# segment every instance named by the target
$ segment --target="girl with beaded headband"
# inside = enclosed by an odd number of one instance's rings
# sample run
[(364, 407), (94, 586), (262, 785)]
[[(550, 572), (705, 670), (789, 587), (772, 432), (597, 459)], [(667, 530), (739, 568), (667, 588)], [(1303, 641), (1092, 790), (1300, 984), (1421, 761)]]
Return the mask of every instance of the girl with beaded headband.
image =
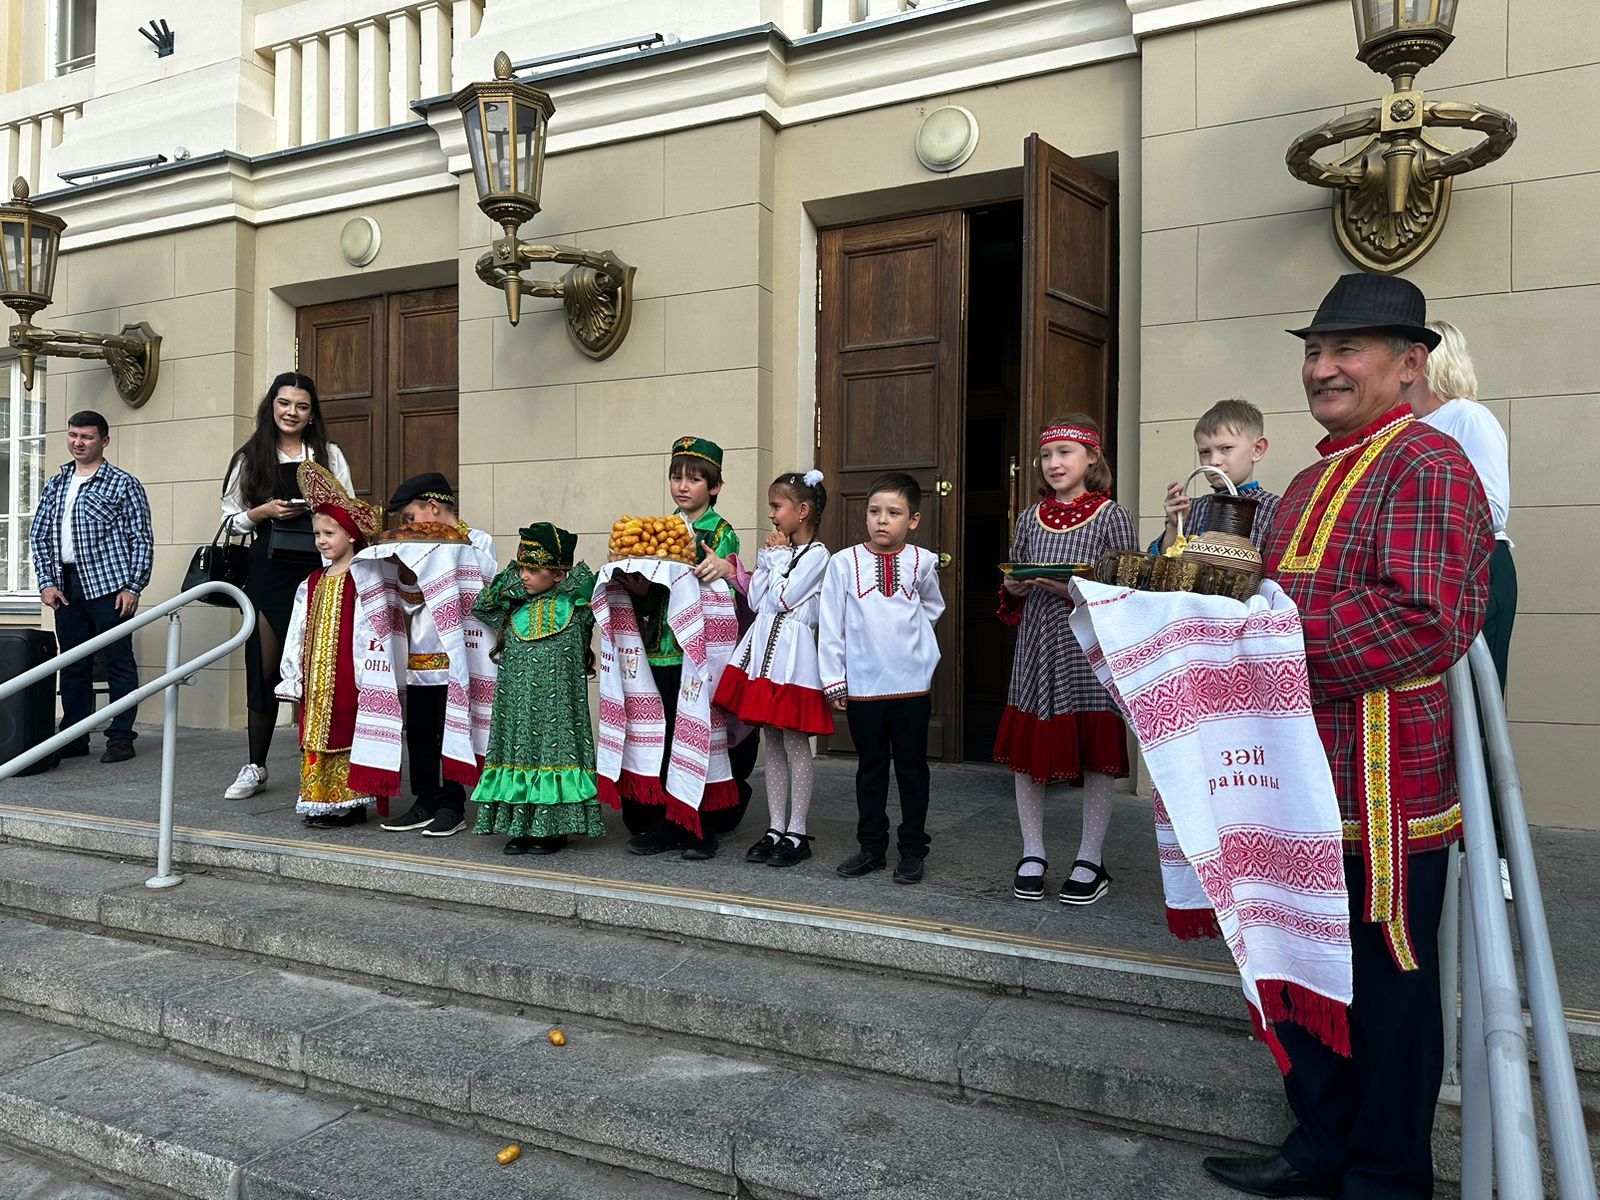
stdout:
[[(1094, 675), (1067, 622), (1072, 606), (1066, 578), (1006, 576), (1001, 592), (1000, 620), (1019, 629), (1008, 699), (997, 736), (995, 758), (1012, 766), (1024, 850), (1014, 878), (1014, 896), (1035, 902), (1044, 896), (1044, 795), (1049, 784), (1063, 781), (1083, 788), (1081, 841), (1073, 867), (1058, 896), (1061, 904), (1091, 904), (1104, 895), (1111, 878), (1103, 866), (1103, 844), (1109, 827), (1114, 779), (1130, 774), (1125, 726), (1110, 696)], [(1083, 567), (1096, 563), (1106, 548), (1136, 549), (1132, 516), (1109, 496), (1113, 476), (1104, 456), (1100, 425), (1084, 413), (1070, 413), (1048, 422), (1040, 433), (1039, 466), (1044, 496), (1018, 518), (1012, 549), (1012, 563)]]
[(821, 470), (782, 473), (769, 487), (768, 506), (773, 533), (766, 539), (748, 586), (748, 601), (756, 615), (722, 674), (714, 701), (747, 725), (761, 726), (766, 750), (765, 776), (770, 828), (746, 853), (746, 861), (785, 868), (811, 857), (807, 821), (812, 785), (810, 737), (834, 733), (834, 720), (824, 696), (817, 654), (817, 625), (822, 583), (830, 554), (816, 535), (828, 499)]
[(496, 634), (499, 669), (483, 773), (471, 799), (478, 805), (474, 834), (507, 836), (506, 855), (553, 854), (565, 847), (568, 837), (601, 837), (606, 833), (597, 798), (596, 751), (590, 715), (588, 680), (594, 675), (592, 595), (596, 577), (586, 563), (574, 561), (577, 536), (546, 521), (521, 529), (517, 556), (483, 589), (474, 605), (474, 615)]
[(311, 510), (316, 547), (325, 561), (297, 588), (281, 664), (277, 698), (297, 702), (302, 764), (296, 810), (310, 826), (335, 827), (364, 823), (375, 798), (355, 791), (350, 784), (350, 754), (354, 739), (364, 657), (370, 631), (361, 620), (357, 589), (348, 571), (357, 551), (382, 528), (382, 512), (349, 494), (330, 471), (308, 460), (296, 471), (300, 489)]

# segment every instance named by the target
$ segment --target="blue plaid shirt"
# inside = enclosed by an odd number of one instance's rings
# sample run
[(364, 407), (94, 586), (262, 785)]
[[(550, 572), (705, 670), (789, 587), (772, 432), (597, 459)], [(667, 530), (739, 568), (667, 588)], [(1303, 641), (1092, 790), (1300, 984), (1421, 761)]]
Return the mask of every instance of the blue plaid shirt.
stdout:
[[(103, 461), (96, 473), (82, 481), (73, 503), (71, 517), (75, 568), (85, 597), (91, 599), (124, 591), (139, 595), (150, 581), (153, 559), (153, 535), (148, 499), (142, 484), (131, 474)], [(39, 591), (61, 587), (60, 537), (62, 509), (76, 465), (70, 461), (45, 485), (34, 514), (29, 541)]]

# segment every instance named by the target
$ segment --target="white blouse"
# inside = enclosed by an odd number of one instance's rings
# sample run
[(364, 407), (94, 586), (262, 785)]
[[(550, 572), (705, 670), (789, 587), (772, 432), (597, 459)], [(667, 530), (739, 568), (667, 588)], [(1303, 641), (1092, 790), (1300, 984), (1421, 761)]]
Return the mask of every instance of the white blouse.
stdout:
[(813, 541), (801, 547), (782, 546), (762, 549), (758, 554), (756, 570), (750, 580), (748, 600), (751, 609), (758, 614), (788, 613), (789, 617), (813, 629), (817, 626), (819, 601), (824, 575), (829, 559), (828, 549), (819, 541)]
[(1477, 474), (1490, 506), (1493, 526), (1497, 539), (1511, 544), (1506, 528), (1510, 504), (1509, 451), (1506, 433), (1490, 411), (1478, 402), (1462, 398), (1448, 399), (1438, 408), (1419, 419), (1457, 441)]
[[(221, 512), (231, 534), (248, 535), (256, 529), (257, 523), (251, 521), (247, 514), (248, 506), (244, 502), (241, 491), (241, 474), (242, 454), (237, 454), (231, 464), (221, 502)], [(353, 479), (347, 462), (338, 446), (331, 442), (327, 444), (329, 461), (326, 466), (349, 494), (354, 492)], [(279, 449), (276, 456), (279, 463), (302, 462), (309, 456), (309, 448), (303, 444), (300, 457), (291, 456)]]
[(830, 701), (844, 695), (857, 700), (889, 699), (927, 694), (940, 654), (933, 628), (946, 607), (938, 583), (936, 554), (909, 544), (893, 555), (881, 555), (866, 544), (859, 544), (832, 555), (824, 578), (819, 617), (819, 662), (825, 694)]

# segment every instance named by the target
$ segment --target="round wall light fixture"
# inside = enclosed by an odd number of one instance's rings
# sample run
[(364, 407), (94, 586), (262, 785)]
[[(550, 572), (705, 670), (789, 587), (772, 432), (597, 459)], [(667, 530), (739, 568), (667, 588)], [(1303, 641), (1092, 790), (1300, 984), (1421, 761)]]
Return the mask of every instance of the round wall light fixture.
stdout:
[(939, 108), (928, 114), (919, 125), (915, 140), (915, 150), (918, 160), (929, 170), (943, 172), (955, 170), (965, 163), (975, 151), (979, 137), (978, 123), (973, 113), (964, 107), (951, 105)]
[(359, 216), (351, 219), (343, 226), (339, 237), (340, 249), (347, 262), (354, 267), (364, 267), (373, 262), (378, 255), (381, 245), (381, 229), (375, 219), (367, 216)]

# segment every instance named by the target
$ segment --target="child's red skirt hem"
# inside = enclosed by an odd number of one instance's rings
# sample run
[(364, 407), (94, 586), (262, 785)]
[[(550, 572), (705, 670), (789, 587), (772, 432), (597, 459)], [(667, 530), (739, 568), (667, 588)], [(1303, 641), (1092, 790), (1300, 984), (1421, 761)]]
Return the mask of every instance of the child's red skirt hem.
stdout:
[(1008, 704), (1002, 716), (994, 753), (995, 761), (1009, 764), (1016, 773), (1030, 776), (1038, 783), (1066, 782), (1081, 786), (1085, 771), (1108, 774), (1120, 779), (1130, 775), (1125, 726), (1119, 714), (1108, 712), (1086, 712), (1041, 718)]
[(800, 732), (812, 736), (827, 736), (836, 732), (832, 713), (820, 689), (813, 689), (794, 684), (780, 684), (768, 679), (749, 677), (736, 667), (730, 665), (724, 669), (714, 701), (747, 725), (772, 727)]

